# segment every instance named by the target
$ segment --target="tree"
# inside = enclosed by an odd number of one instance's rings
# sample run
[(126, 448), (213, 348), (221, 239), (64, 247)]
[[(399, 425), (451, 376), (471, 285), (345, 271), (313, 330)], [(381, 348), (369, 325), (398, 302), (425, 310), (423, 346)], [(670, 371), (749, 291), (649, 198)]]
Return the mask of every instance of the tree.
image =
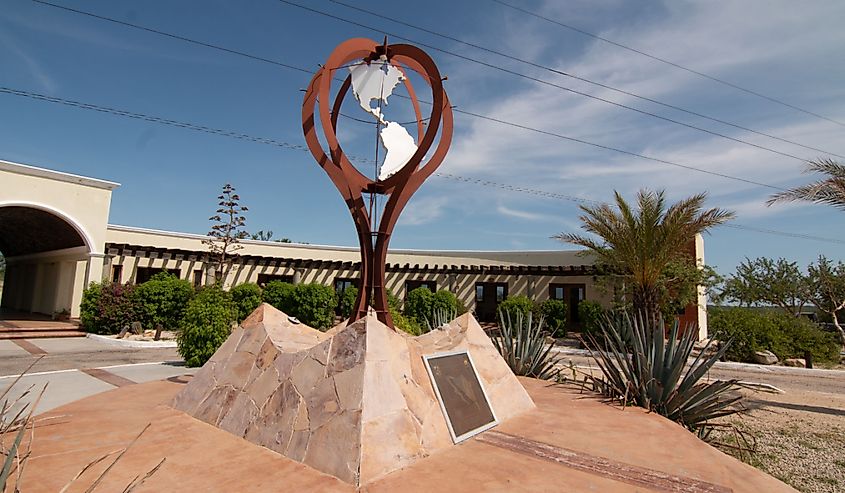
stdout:
[(809, 293), (811, 301), (821, 310), (831, 315), (834, 325), (839, 332), (840, 341), (845, 348), (845, 331), (839, 321), (839, 315), (845, 308), (845, 265), (840, 261), (835, 265), (824, 256), (819, 256), (817, 265), (812, 263), (808, 266), (808, 283), (810, 287)]
[(788, 314), (798, 316), (806, 303), (810, 300), (810, 284), (795, 262), (789, 262), (781, 257), (775, 261), (767, 258), (758, 258), (753, 260), (746, 258), (737, 268), (736, 273), (729, 276), (726, 280), (721, 294), (722, 298), (736, 302), (742, 306), (769, 305), (778, 307)]
[(616, 211), (608, 203), (597, 206), (580, 206), (585, 215), (580, 216), (582, 229), (599, 237), (598, 241), (588, 237), (570, 233), (558, 234), (555, 238), (584, 247), (597, 256), (599, 265), (612, 274), (622, 278), (625, 288), (630, 294), (634, 310), (641, 311), (650, 320), (656, 323), (673, 290), (678, 291), (672, 276), (666, 276), (667, 270), (681, 262), (696, 270), (695, 259), (688, 254), (688, 246), (696, 235), (733, 218), (732, 212), (717, 208), (702, 210), (706, 195), (702, 193), (680, 201), (666, 208), (665, 191), (641, 190), (637, 195), (637, 211), (633, 210), (619, 193), (615, 191)]
[(251, 239), (255, 240), (264, 241), (270, 241), (274, 234), (272, 230), (267, 230), (266, 232), (263, 230), (259, 230), (258, 232), (251, 234)]
[(805, 172), (816, 172), (828, 175), (827, 178), (805, 185), (797, 187), (772, 195), (766, 203), (770, 206), (776, 202), (806, 201), (830, 205), (845, 210), (845, 165), (829, 159), (821, 159), (808, 162)]
[[(267, 230), (266, 232), (263, 230), (259, 230), (259, 231), (251, 235), (251, 239), (255, 240), (264, 241), (271, 241), (272, 238), (274, 233), (272, 230)], [(291, 240), (287, 238), (279, 238), (277, 239), (273, 239), (272, 241), (282, 243), (291, 243)]]
[(222, 187), (222, 194), (218, 196), (218, 208), (215, 215), (208, 219), (213, 222), (211, 230), (208, 234), (209, 238), (202, 241), (209, 247), (215, 268), (216, 282), (223, 283), (227, 277), (235, 256), (235, 252), (243, 248), (239, 243), (239, 239), (245, 239), (250, 235), (244, 230), (246, 219), (243, 213), (249, 209), (239, 204), (240, 196), (235, 193), (235, 189), (232, 185), (227, 183)]

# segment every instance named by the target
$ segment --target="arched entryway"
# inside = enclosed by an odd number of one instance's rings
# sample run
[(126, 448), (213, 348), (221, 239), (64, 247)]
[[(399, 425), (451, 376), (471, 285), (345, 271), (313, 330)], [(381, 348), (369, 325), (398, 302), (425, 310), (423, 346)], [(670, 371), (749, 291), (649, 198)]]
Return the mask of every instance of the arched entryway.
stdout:
[(80, 288), (87, 284), (90, 273), (90, 263), (94, 250), (90, 236), (83, 226), (63, 212), (42, 204), (12, 203), (0, 203), (0, 253), (4, 254), (6, 266), (0, 303), (4, 312), (41, 314), (52, 317), (61, 315), (72, 316), (78, 315)]

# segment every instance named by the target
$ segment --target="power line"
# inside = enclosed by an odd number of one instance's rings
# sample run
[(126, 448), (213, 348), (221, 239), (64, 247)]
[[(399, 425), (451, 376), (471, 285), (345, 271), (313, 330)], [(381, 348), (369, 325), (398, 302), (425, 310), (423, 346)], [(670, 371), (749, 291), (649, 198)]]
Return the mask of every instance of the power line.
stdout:
[[(453, 108), (453, 112), (552, 137), (619, 153), (625, 155), (651, 161), (701, 173), (742, 182), (756, 186), (760, 186), (784, 192), (785, 189), (756, 181), (707, 170), (617, 148), (591, 142), (557, 133), (472, 112)], [(173, 39), (182, 40), (198, 45), (249, 58), (253, 60), (260, 61), (310, 74), (309, 70), (280, 62), (204, 42), (126, 22), (121, 21), (75, 9), (70, 9), (40, 0), (32, 0), (44, 5), (57, 7), (64, 10), (85, 15), (152, 33), (163, 35)], [(400, 94), (396, 95), (400, 97), (407, 97)]]
[(608, 104), (644, 115), (715, 136), (753, 147), (806, 163), (807, 159), (788, 153), (773, 149), (707, 129), (649, 112), (641, 109), (587, 93), (558, 84), (479, 60), (393, 33), (332, 14), (287, 0), (277, 0), (281, 3), (292, 6), (350, 24), (413, 43), (420, 46), (498, 71), (519, 77)]
[(339, 0), (328, 0), (331, 2), (348, 8), (396, 23), (467, 46), (515, 61), (559, 75), (567, 77), (658, 105), (705, 119), (728, 126), (806, 149), (842, 158), (845, 156), (766, 133), (718, 118), (709, 116), (698, 112), (618, 88), (545, 65), (489, 48), (425, 28), (357, 6), (349, 4)]
[(844, 127), (845, 123), (836, 120), (799, 107), (775, 98), (710, 75), (631, 47), (564, 23), (522, 8), (500, 0), (491, 0), (491, 1), (536, 18), (538, 18), (559, 26), (601, 41), (674, 67), (735, 89), (795, 110)]
[[(207, 126), (108, 107), (15, 89), (0, 86), (1, 93), (82, 109), (164, 125), (187, 129), (204, 133), (268, 145), (290, 150), (310, 152), (305, 146), (281, 141), (275, 139), (253, 136), (234, 131), (215, 128)], [(583, 204), (600, 205), (604, 203), (590, 199), (525, 187), (496, 182), (490, 180), (464, 177), (448, 173), (434, 172), (435, 176), (456, 181), (548, 198), (575, 202)], [(826, 238), (803, 234), (754, 227), (736, 224), (722, 225), (738, 229), (774, 235), (845, 244), (845, 240)], [(368, 160), (352, 156), (348, 157), (355, 159)]]

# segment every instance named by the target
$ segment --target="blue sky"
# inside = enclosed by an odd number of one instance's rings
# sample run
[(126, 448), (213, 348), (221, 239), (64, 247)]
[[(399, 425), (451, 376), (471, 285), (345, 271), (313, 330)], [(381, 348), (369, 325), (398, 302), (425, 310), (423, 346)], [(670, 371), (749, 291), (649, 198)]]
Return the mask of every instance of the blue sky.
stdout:
[[(317, 244), (355, 245), (355, 232), (347, 211), (332, 183), (308, 153), (218, 136), (0, 93), (0, 158), (123, 183), (113, 196), (110, 223), (204, 234), (220, 186), (231, 181), (249, 208), (247, 227)], [(23, 0), (5, 0), (0, 15), (0, 86), (301, 144), (300, 105), (310, 75)], [(845, 122), (844, 2), (715, 2), (511, 1), (519, 6), (837, 120)], [(374, 0), (354, 4), (424, 28), (648, 97), (819, 149), (845, 155), (844, 127), (727, 87), (486, 0), (414, 2)], [(701, 191), (709, 194), (708, 204), (737, 211), (736, 224), (844, 240), (842, 211), (811, 204), (764, 206), (772, 189), (633, 157), (457, 113), (453, 147), (439, 171), (599, 201), (610, 200), (614, 189), (631, 199), (639, 188), (665, 189), (672, 201)], [(311, 7), (379, 29), (374, 32), (271, 0), (247, 2), (54, 0), (61, 4), (315, 71), (338, 43), (350, 37), (381, 39), (386, 32), (802, 158), (816, 158), (822, 154), (682, 113), (525, 65), (324, 0), (308, 2)], [(789, 187), (811, 180), (798, 160), (670, 123), (498, 71), (429, 49), (446, 80), (446, 90), (458, 109), (778, 187)], [(571, 249), (550, 236), (579, 230), (577, 203), (431, 177), (409, 203), (391, 240), (392, 248), (447, 249)], [(821, 254), (843, 260), (843, 243), (799, 239), (723, 227), (706, 237), (706, 261), (727, 274), (746, 256), (784, 257), (805, 264)], [(341, 135), (351, 146), (372, 149), (372, 127), (347, 119)], [(390, 110), (403, 114), (402, 100), (392, 99)]]

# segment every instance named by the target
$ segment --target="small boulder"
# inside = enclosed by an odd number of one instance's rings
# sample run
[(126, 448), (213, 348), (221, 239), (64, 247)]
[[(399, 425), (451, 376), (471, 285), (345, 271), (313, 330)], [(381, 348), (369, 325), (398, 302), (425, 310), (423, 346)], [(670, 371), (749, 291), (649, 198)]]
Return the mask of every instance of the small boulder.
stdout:
[(805, 359), (801, 358), (789, 358), (784, 360), (784, 364), (785, 366), (794, 367), (806, 367), (806, 363)]
[(764, 351), (755, 351), (753, 358), (755, 363), (765, 365), (772, 365), (778, 363), (778, 357), (770, 351), (766, 350)]

